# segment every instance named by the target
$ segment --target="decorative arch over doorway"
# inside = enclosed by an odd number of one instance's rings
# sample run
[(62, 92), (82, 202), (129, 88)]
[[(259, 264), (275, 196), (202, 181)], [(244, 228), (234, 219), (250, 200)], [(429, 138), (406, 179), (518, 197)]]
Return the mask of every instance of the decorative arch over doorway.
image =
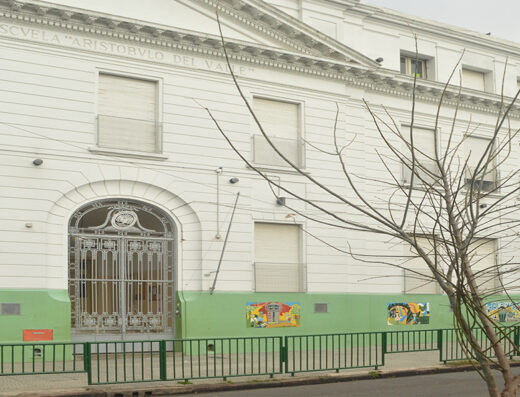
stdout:
[(177, 234), (175, 223), (163, 210), (141, 201), (115, 198), (95, 201), (81, 207), (71, 217), (69, 223), (69, 292), (71, 303), (72, 332), (75, 339), (89, 338), (94, 334), (100, 334), (106, 339), (112, 335), (118, 339), (133, 339), (142, 335), (152, 335), (156, 337), (172, 337), (174, 333), (174, 319), (176, 284), (175, 261)]

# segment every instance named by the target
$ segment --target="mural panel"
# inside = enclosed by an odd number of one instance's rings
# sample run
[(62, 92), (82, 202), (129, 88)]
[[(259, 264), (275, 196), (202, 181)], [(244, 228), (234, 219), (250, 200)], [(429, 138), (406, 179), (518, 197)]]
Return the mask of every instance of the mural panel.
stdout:
[(268, 328), (291, 327), (299, 327), (301, 318), (301, 307), (299, 302), (247, 302), (246, 315), (247, 327), (252, 328)]
[(429, 324), (430, 312), (429, 303), (425, 302), (417, 303), (409, 302), (405, 303), (387, 303), (387, 325), (408, 325)]
[(516, 322), (520, 321), (520, 302), (490, 302), (485, 305), (486, 311), (489, 317), (493, 320), (499, 322)]

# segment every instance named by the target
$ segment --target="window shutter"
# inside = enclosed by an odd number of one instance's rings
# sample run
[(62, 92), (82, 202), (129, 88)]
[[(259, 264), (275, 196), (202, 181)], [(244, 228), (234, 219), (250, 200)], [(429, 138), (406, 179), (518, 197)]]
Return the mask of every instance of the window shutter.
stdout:
[(468, 252), (470, 259), (471, 267), (475, 276), (480, 292), (486, 294), (497, 293), (497, 287), (499, 286), (498, 277), (498, 272), (496, 268), (496, 258), (495, 254), (496, 248), (494, 240), (478, 240), (470, 245)]
[(156, 110), (157, 94), (157, 82), (104, 74), (100, 74), (99, 79), (98, 114), (98, 125), (99, 131), (98, 146), (124, 150), (155, 152), (159, 151)]
[[(413, 140), (417, 161), (427, 169), (435, 173), (437, 169), (435, 162), (432, 160), (435, 156), (435, 141), (434, 130), (416, 127), (414, 125), (413, 130)], [(416, 175), (420, 176), (426, 183), (430, 183), (436, 180), (423, 170), (416, 169)], [(405, 165), (403, 165), (403, 178), (404, 182), (411, 182), (411, 169)], [(402, 129), (404, 137), (408, 143), (409, 141), (409, 127), (403, 127)], [(405, 150), (406, 155), (411, 161), (411, 148)], [(419, 185), (422, 181), (416, 178), (415, 181)]]
[[(432, 272), (423, 259), (424, 258), (419, 257), (417, 252), (414, 248), (407, 244), (405, 251), (405, 255), (407, 258), (402, 265), (405, 269), (404, 282), (404, 293), (411, 294), (439, 294), (439, 288), (438, 284), (435, 280), (431, 280), (433, 276)], [(430, 239), (423, 237), (425, 238), (417, 238), (418, 244), (428, 255), (432, 257), (434, 256), (433, 247), (433, 243)]]
[(302, 275), (300, 259), (300, 230), (297, 225), (293, 225), (262, 223), (255, 223), (255, 290), (265, 292), (298, 292), (302, 290)]
[(462, 86), (467, 88), (484, 91), (485, 89), (485, 73), (466, 69), (462, 69)]
[[(279, 150), (291, 161), (297, 165), (300, 165), (300, 154), (301, 150), (299, 142), (300, 138), (299, 108), (298, 104), (284, 102), (254, 97), (253, 102), (253, 109), (264, 130)], [(255, 134), (253, 139), (254, 151), (254, 162), (260, 164), (279, 166), (289, 166), (272, 148), (261, 133), (256, 123), (254, 127)]]

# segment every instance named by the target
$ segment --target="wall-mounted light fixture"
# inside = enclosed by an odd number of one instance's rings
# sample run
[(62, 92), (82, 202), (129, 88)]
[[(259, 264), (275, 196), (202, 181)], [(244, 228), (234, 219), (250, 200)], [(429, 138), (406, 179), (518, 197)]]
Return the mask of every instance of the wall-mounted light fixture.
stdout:
[(39, 166), (42, 164), (43, 164), (43, 160), (39, 158), (35, 159), (34, 159), (32, 163), (34, 164), (32, 165)]
[(286, 205), (286, 197), (277, 197), (277, 200), (276, 201), (277, 205), (284, 206)]
[(237, 184), (235, 183), (239, 182), (239, 178), (235, 177), (231, 177), (233, 178), (229, 179), (229, 182), (232, 184)]
[(384, 61), (385, 60), (381, 57), (377, 57), (379, 58), (375, 59), (376, 62), (380, 63)]

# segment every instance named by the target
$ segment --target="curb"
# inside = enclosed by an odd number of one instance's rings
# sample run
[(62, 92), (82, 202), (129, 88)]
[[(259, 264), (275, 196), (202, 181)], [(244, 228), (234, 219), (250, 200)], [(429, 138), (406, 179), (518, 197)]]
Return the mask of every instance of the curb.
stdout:
[[(320, 376), (307, 376), (299, 378), (285, 378), (268, 380), (256, 382), (254, 381), (240, 382), (232, 384), (223, 383), (185, 385), (174, 384), (170, 386), (154, 384), (150, 384), (144, 387), (133, 384), (126, 384), (118, 386), (111, 385), (109, 390), (89, 389), (70, 391), (59, 391), (35, 393), (26, 393), (14, 394), (19, 397), (130, 397), (176, 395), (183, 395), (214, 392), (232, 391), (283, 387), (312, 385), (367, 380), (375, 380), (379, 379), (456, 372), (474, 371), (473, 365), (467, 365), (454, 366), (432, 367), (417, 369), (378, 371), (372, 371), (362, 374), (337, 374), (325, 373)], [(512, 366), (520, 366), (520, 363), (512, 363)]]

